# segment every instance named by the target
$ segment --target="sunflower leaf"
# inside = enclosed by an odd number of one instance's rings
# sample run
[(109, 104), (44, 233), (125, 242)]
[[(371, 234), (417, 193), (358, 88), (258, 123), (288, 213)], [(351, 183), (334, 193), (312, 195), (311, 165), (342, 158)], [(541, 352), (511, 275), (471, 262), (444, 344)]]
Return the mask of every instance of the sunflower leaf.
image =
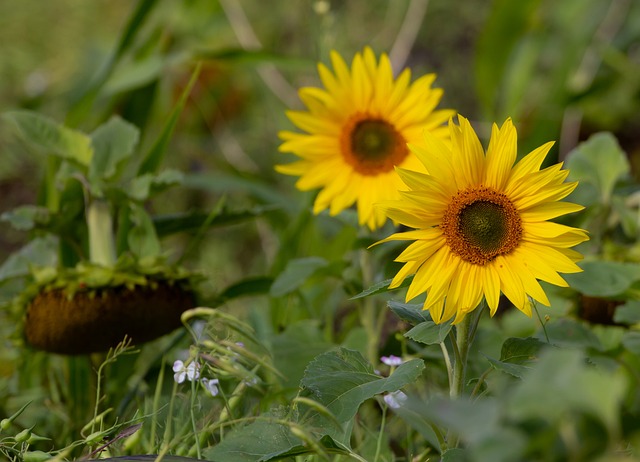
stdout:
[(438, 344), (444, 342), (452, 327), (451, 322), (438, 324), (430, 320), (420, 323), (404, 334), (404, 336), (420, 343), (428, 345)]
[(381, 377), (375, 373), (370, 363), (358, 351), (341, 348), (319, 355), (307, 367), (301, 385), (312, 391), (316, 400), (332, 412), (339, 422), (347, 422), (354, 417), (358, 409), (362, 403), (378, 394), (397, 391), (406, 385), (415, 381), (420, 375), (425, 367), (423, 361), (419, 359), (414, 359), (402, 364), (388, 377)]
[(395, 314), (402, 320), (414, 326), (427, 321), (432, 321), (428, 311), (422, 310), (423, 304), (408, 304), (395, 301), (390, 301), (386, 304), (391, 310)]
[(350, 298), (350, 300), (353, 300), (380, 293), (383, 293), (402, 288), (409, 286), (413, 279), (413, 275), (408, 277), (398, 286), (392, 289), (388, 288), (393, 279), (388, 279), (375, 284), (369, 288)]

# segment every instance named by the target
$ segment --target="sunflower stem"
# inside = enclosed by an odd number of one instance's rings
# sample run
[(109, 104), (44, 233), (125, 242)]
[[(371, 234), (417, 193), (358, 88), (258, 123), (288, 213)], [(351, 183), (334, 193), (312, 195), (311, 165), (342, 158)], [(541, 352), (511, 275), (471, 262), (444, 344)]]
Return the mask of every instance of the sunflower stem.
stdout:
[(116, 255), (112, 216), (110, 212), (109, 204), (105, 201), (97, 199), (92, 199), (87, 209), (86, 218), (89, 235), (89, 251), (90, 261), (104, 266), (113, 266), (116, 261)]
[[(384, 318), (381, 316), (385, 313), (376, 314), (376, 307), (374, 297), (365, 297), (361, 306), (360, 315), (361, 322), (365, 330), (367, 339), (366, 350), (367, 358), (372, 365), (377, 364), (378, 358), (378, 344)], [(362, 277), (363, 287), (370, 287), (373, 283), (373, 271), (371, 257), (370, 253), (365, 249), (361, 249), (359, 254)]]
[[(487, 303), (483, 301), (473, 314), (466, 315), (460, 323), (456, 325), (455, 338), (452, 334), (452, 343), (455, 361), (452, 369), (450, 387), (450, 399), (457, 399), (462, 395), (464, 390), (468, 356), (469, 349), (475, 336), (480, 317)], [(447, 448), (458, 448), (459, 440), (459, 436), (450, 430), (447, 437)]]

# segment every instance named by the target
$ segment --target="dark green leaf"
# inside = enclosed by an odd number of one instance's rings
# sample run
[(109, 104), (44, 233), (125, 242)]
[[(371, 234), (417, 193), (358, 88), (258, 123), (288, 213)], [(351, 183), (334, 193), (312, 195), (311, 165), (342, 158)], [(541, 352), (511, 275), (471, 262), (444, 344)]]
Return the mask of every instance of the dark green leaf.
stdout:
[(449, 449), (444, 451), (440, 460), (442, 462), (465, 462), (469, 460), (468, 453), (464, 449), (458, 448)]
[(524, 364), (536, 360), (541, 349), (549, 345), (535, 338), (530, 337), (526, 338), (509, 338), (503, 343), (501, 351), (500, 361), (508, 362), (514, 364)]
[[(283, 460), (302, 455), (309, 454), (314, 454), (314, 451), (306, 444), (300, 444), (287, 450), (267, 455), (260, 459), (260, 462)], [(349, 449), (328, 435), (324, 435), (318, 442), (321, 447), (328, 453), (335, 454), (342, 454), (346, 455), (351, 452)]]
[(268, 294), (273, 282), (273, 278), (269, 277), (252, 277), (250, 278), (246, 278), (227, 287), (219, 294), (217, 298), (220, 303), (222, 303), (228, 300), (243, 296), (259, 295)]
[(210, 220), (210, 214), (202, 212), (187, 212), (168, 215), (155, 216), (153, 219), (158, 235), (162, 237), (179, 232), (187, 232), (199, 230), (204, 224), (208, 222), (209, 227), (217, 227), (236, 223), (252, 219), (273, 211), (278, 210), (278, 208), (273, 206), (262, 206), (244, 210), (232, 211), (224, 209)]
[(490, 358), (487, 358), (488, 360), (495, 369), (501, 371), (518, 378), (522, 379), (529, 367), (519, 364), (515, 364), (501, 361)]
[(400, 365), (391, 376), (384, 378), (375, 374), (372, 367), (358, 351), (341, 348), (333, 351), (322, 354), (314, 359), (307, 368), (300, 384), (313, 392), (316, 400), (328, 408), (339, 422), (346, 422), (354, 417), (360, 405), (365, 401), (378, 394), (396, 391), (406, 385), (415, 381), (420, 375), (425, 366), (421, 359), (414, 359)]
[(291, 434), (289, 427), (277, 422), (282, 416), (275, 414), (270, 414), (253, 423), (232, 432), (225, 436), (224, 440), (216, 445), (204, 450), (203, 454), (206, 459), (212, 461), (256, 462), (270, 460), (276, 454), (285, 452), (302, 445), (302, 440)]
[(404, 280), (398, 287), (389, 290), (389, 286), (392, 280), (393, 279), (388, 279), (375, 284), (369, 288), (354, 296), (349, 299), (353, 300), (376, 294), (383, 293), (402, 288), (409, 286), (413, 278), (413, 274)]
[(446, 322), (441, 324), (437, 324), (432, 321), (426, 321), (417, 325), (403, 335), (406, 337), (418, 342), (429, 345), (443, 343), (452, 328), (451, 322)]
[(96, 129), (92, 134), (92, 144), (95, 152), (89, 168), (89, 175), (90, 179), (99, 178), (105, 180), (112, 179), (116, 174), (121, 163), (130, 158), (139, 139), (139, 132), (138, 128), (117, 116), (114, 116), (107, 122)]
[(76, 163), (84, 167), (88, 167), (92, 159), (93, 153), (90, 137), (79, 131), (73, 130), (37, 113), (23, 110), (24, 111), (12, 111), (4, 114), (3, 117), (15, 125), (21, 138), (27, 143), (42, 149), (59, 157)]
[(422, 310), (423, 304), (408, 304), (395, 301), (389, 301), (387, 304), (390, 309), (401, 319), (413, 325), (416, 325), (426, 321), (432, 321), (428, 311)]
[(198, 64), (194, 70), (188, 83), (166, 122), (160, 135), (146, 155), (138, 171), (138, 176), (149, 173), (153, 173), (157, 171), (161, 163), (176, 125), (179, 117), (186, 103), (188, 97), (199, 76), (201, 66)]
[(284, 271), (275, 279), (270, 291), (271, 296), (277, 297), (285, 295), (296, 290), (320, 269), (325, 268), (329, 266), (329, 262), (321, 257), (310, 257), (292, 260), (288, 263)]
[(597, 297), (612, 297), (622, 295), (632, 284), (640, 279), (640, 265), (629, 263), (606, 261), (589, 261), (580, 264), (584, 271), (580, 273), (567, 274), (563, 276), (571, 287), (586, 295)]
[[(560, 319), (546, 324), (545, 329), (551, 344), (561, 346), (569, 346), (583, 348), (593, 348), (601, 351), (602, 346), (598, 338), (590, 329), (580, 322), (570, 319)], [(538, 335), (540, 339), (544, 339), (544, 333), (540, 332)]]

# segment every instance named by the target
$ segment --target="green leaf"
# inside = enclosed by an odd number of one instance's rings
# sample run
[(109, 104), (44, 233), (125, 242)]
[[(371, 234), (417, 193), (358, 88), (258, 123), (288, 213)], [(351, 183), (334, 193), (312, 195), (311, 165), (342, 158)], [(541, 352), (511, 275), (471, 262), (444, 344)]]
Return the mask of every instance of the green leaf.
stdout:
[(139, 168), (138, 172), (138, 176), (156, 172), (161, 163), (176, 125), (179, 117), (186, 103), (188, 97), (199, 76), (201, 66), (199, 63), (194, 70), (188, 83), (166, 122), (160, 135), (146, 155)]
[(297, 289), (319, 270), (329, 266), (329, 262), (321, 257), (310, 257), (291, 260), (287, 265), (283, 272), (275, 279), (270, 291), (270, 296), (279, 297), (291, 293)]
[[(270, 461), (283, 460), (302, 455), (315, 453), (316, 452), (305, 443), (293, 447), (287, 450), (269, 454), (260, 459), (260, 461)], [(325, 435), (318, 440), (319, 445), (328, 453), (346, 455), (352, 452), (348, 448), (332, 438), (330, 435)]]
[(93, 148), (95, 152), (89, 168), (89, 175), (90, 179), (99, 178), (103, 180), (108, 180), (113, 178), (117, 173), (120, 164), (131, 157), (133, 151), (139, 140), (139, 131), (137, 127), (117, 116), (114, 116), (107, 122), (96, 129), (91, 135)]
[(158, 235), (162, 237), (179, 232), (197, 231), (206, 223), (211, 227), (215, 227), (238, 223), (258, 217), (279, 209), (273, 206), (260, 206), (247, 209), (234, 211), (224, 208), (212, 218), (209, 213), (199, 212), (188, 212), (166, 215), (154, 216), (153, 219)]
[(45, 207), (30, 205), (25, 205), (4, 213), (0, 217), (0, 221), (8, 221), (15, 229), (22, 230), (30, 230), (37, 226), (45, 226), (50, 222), (51, 216), (49, 209)]
[(237, 282), (227, 287), (218, 295), (217, 300), (220, 303), (239, 297), (244, 296), (261, 295), (269, 293), (269, 291), (273, 283), (273, 278), (269, 277), (250, 277)]
[(15, 125), (21, 138), (27, 143), (47, 151), (63, 159), (72, 161), (87, 168), (92, 160), (93, 150), (91, 143), (91, 138), (82, 132), (68, 128), (47, 117), (31, 111), (11, 111), (3, 115), (4, 118)]
[(430, 345), (442, 343), (447, 337), (452, 327), (451, 321), (449, 322), (438, 324), (432, 321), (426, 321), (417, 325), (403, 335), (406, 337), (423, 344)]
[(46, 267), (53, 267), (57, 265), (58, 259), (58, 239), (49, 235), (41, 238), (35, 238), (17, 251), (13, 253), (4, 261), (0, 267), (0, 282), (4, 281), (11, 278), (29, 276), (31, 266)]
[(230, 433), (218, 444), (204, 450), (203, 455), (207, 460), (216, 461), (254, 462), (274, 460), (275, 454), (283, 453), (303, 444), (301, 439), (291, 434), (289, 427), (278, 422), (283, 416), (278, 413), (270, 413), (255, 422)]
[(428, 311), (422, 310), (423, 304), (408, 304), (395, 301), (390, 301), (386, 304), (392, 311), (395, 314), (404, 321), (412, 325), (416, 325), (428, 321), (432, 321)]
[(414, 359), (400, 365), (391, 376), (384, 378), (375, 374), (372, 367), (359, 352), (343, 348), (322, 354), (315, 358), (307, 367), (301, 385), (312, 391), (316, 400), (329, 409), (339, 422), (346, 422), (354, 417), (360, 405), (365, 401), (378, 394), (396, 391), (408, 384), (417, 380), (424, 368), (424, 362), (419, 359)]
[(613, 297), (621, 295), (630, 288), (632, 284), (640, 279), (640, 266), (633, 263), (627, 263), (608, 261), (589, 261), (580, 264), (584, 272), (562, 275), (570, 286), (585, 295), (597, 297)]
[(548, 344), (542, 342), (536, 338), (529, 337), (527, 338), (509, 338), (503, 343), (501, 351), (500, 361), (516, 364), (525, 364), (537, 360), (540, 350), (548, 346)]
[(440, 460), (442, 462), (465, 462), (469, 460), (468, 453), (466, 450), (459, 448), (449, 449), (444, 451)]
[(139, 258), (159, 256), (161, 252), (161, 246), (153, 225), (151, 218), (144, 208), (139, 205), (131, 203), (130, 206), (130, 213), (131, 227), (128, 236), (128, 241), (129, 249)]
[[(601, 350), (602, 346), (598, 338), (590, 329), (580, 322), (570, 319), (562, 318), (546, 324), (545, 329), (551, 344), (561, 346), (585, 348), (593, 348), (597, 350)], [(542, 332), (537, 335), (542, 339), (544, 334)]]
[(574, 181), (578, 181), (582, 183), (588, 183), (596, 187), (600, 193), (600, 200), (605, 204), (609, 204), (611, 199), (615, 184), (630, 173), (630, 165), (627, 157), (620, 147), (615, 136), (607, 132), (593, 134), (587, 141), (580, 144), (567, 155), (566, 167), (570, 172), (569, 178)]
[(584, 355), (581, 351), (570, 349), (547, 349), (541, 356), (539, 363), (527, 373), (525, 380), (519, 382), (508, 397), (508, 401), (504, 407), (510, 418), (520, 419), (542, 419), (549, 422), (557, 422), (576, 412), (586, 412), (601, 420), (610, 430), (615, 431), (619, 417), (620, 406), (625, 393), (625, 380), (622, 373), (605, 373), (586, 363)]
[(383, 293), (395, 290), (409, 286), (413, 278), (413, 274), (404, 280), (399, 286), (389, 290), (389, 286), (393, 279), (388, 279), (375, 284), (369, 288), (354, 296), (349, 299), (353, 300), (376, 294)]
[(626, 303), (617, 307), (614, 314), (614, 321), (618, 323), (629, 324), (633, 324), (640, 323), (640, 301), (627, 301)]
[(513, 376), (517, 378), (522, 379), (529, 367), (523, 365), (510, 363), (493, 359), (494, 358), (487, 358), (488, 360), (495, 369)]
[(183, 174), (179, 170), (168, 169), (156, 174), (147, 173), (134, 178), (129, 184), (124, 192), (131, 198), (138, 201), (144, 201), (156, 194), (172, 186), (180, 184), (183, 178)]
[(300, 381), (303, 376), (306, 366), (317, 356), (331, 349), (335, 346), (328, 342), (319, 326), (317, 321), (309, 320), (304, 320), (289, 324), (285, 330), (273, 338), (271, 349), (275, 367), (282, 373), (285, 378), (282, 385), (286, 390), (297, 390)]
[(640, 355), (640, 332), (634, 331), (628, 331), (623, 335), (622, 339), (622, 343), (625, 348), (636, 355)]

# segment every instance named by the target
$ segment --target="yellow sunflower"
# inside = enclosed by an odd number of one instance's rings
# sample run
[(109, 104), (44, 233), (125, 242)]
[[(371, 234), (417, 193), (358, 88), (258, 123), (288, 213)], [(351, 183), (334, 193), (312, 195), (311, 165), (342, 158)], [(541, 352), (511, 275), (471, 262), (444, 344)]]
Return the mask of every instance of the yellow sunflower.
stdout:
[(372, 206), (379, 201), (399, 198), (398, 189), (403, 186), (394, 169), (395, 165), (410, 170), (424, 171), (424, 166), (408, 151), (407, 142), (418, 142), (424, 130), (431, 130), (434, 137), (442, 141), (449, 135), (444, 123), (454, 114), (452, 110), (435, 110), (443, 94), (441, 89), (431, 87), (436, 74), (428, 74), (411, 83), (411, 72), (407, 68), (394, 80), (390, 61), (386, 54), (382, 54), (378, 63), (372, 50), (368, 47), (355, 55), (350, 69), (337, 52), (331, 52), (332, 72), (322, 63), (317, 66), (325, 89), (309, 87), (299, 90), (300, 98), (307, 107), (307, 111), (288, 111), (287, 115), (294, 124), (306, 133), (282, 131), (279, 135), (283, 142), (278, 150), (297, 155), (302, 160), (275, 167), (279, 172), (300, 177), (295, 186), (301, 190), (321, 189), (315, 201), (314, 210), (316, 214), (328, 208), (331, 215), (335, 215), (357, 202), (359, 222), (373, 230), (382, 226), (386, 220), (385, 215)]
[(394, 234), (382, 241), (405, 240), (414, 241), (398, 256), (397, 261), (406, 263), (391, 282), (390, 288), (399, 286), (408, 275), (415, 274), (406, 294), (407, 301), (426, 291), (425, 310), (429, 310), (434, 321), (440, 323), (455, 317), (454, 322), (459, 322), (485, 298), (490, 308), (491, 315), (495, 314), (501, 291), (520, 310), (531, 317), (530, 297), (548, 307), (549, 301), (538, 280), (561, 286), (568, 286), (559, 273), (572, 273), (582, 271), (576, 264), (583, 256), (569, 248), (589, 239), (586, 231), (548, 221), (559, 216), (581, 210), (583, 206), (560, 201), (574, 190), (578, 183), (564, 183), (569, 172), (559, 164), (540, 170), (541, 165), (553, 143), (548, 143), (534, 150), (516, 164), (517, 136), (515, 128), (509, 119), (499, 128), (494, 123), (486, 155), (468, 119), (458, 116), (459, 126), (449, 120), (450, 147), (439, 138), (425, 131), (423, 143), (408, 146), (429, 171), (425, 174), (398, 168), (399, 174), (406, 186), (399, 200), (385, 202), (380, 207), (388, 217), (416, 230)]

